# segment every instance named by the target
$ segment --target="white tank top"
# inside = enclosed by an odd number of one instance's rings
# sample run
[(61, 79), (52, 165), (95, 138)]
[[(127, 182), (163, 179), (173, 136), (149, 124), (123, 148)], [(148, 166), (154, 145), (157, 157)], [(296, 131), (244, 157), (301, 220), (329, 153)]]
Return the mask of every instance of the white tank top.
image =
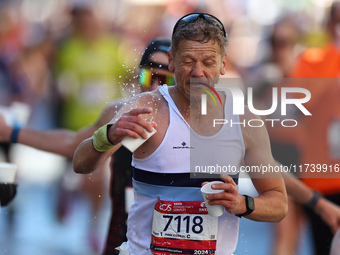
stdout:
[[(208, 137), (199, 135), (192, 131), (190, 127), (181, 115), (169, 93), (168, 88), (165, 84), (159, 87), (160, 92), (169, 105), (169, 125), (163, 140), (158, 148), (149, 156), (143, 159), (133, 158), (132, 164), (133, 170), (134, 201), (129, 212), (127, 237), (130, 244), (130, 254), (152, 255), (150, 248), (152, 234), (157, 235), (156, 231), (152, 227), (153, 222), (163, 215), (155, 217), (154, 206), (160, 202), (169, 201), (175, 202), (180, 201), (188, 201), (188, 203), (197, 203), (191, 201), (203, 201), (200, 189), (202, 181), (211, 181), (212, 179), (199, 179), (195, 171), (199, 170), (202, 172), (207, 169), (203, 166), (219, 167), (225, 167), (223, 173), (227, 166), (234, 171), (229, 173), (238, 184), (238, 174), (245, 152), (244, 143), (240, 125), (224, 125), (215, 135)], [(236, 248), (238, 237), (238, 229), (239, 221), (237, 217), (224, 211), (223, 215), (218, 218), (217, 222), (216, 255), (232, 254)], [(226, 93), (224, 118), (230, 122), (239, 123), (239, 117), (232, 114), (232, 94)], [(220, 179), (218, 174), (215, 178)], [(209, 174), (209, 178), (213, 175)]]

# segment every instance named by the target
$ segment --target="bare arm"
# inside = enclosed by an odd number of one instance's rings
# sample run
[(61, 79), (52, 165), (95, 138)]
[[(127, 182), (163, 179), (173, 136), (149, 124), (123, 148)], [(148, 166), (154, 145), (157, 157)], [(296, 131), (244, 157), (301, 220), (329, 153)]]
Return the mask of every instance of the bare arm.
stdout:
[[(249, 215), (246, 218), (257, 221), (269, 221), (273, 222), (282, 220), (285, 216), (288, 209), (286, 192), (284, 182), (280, 174), (275, 174), (268, 176), (264, 174), (257, 175), (251, 175), (253, 183), (259, 195), (260, 196), (254, 198), (255, 206), (255, 210)], [(264, 165), (277, 165), (271, 154), (268, 135), (265, 127), (242, 127), (243, 137), (245, 142), (246, 154), (244, 160), (246, 165), (260, 167)], [(227, 192), (218, 193), (210, 195), (209, 200), (210, 198), (209, 204), (220, 204), (224, 206), (229, 213), (236, 214), (241, 214), (246, 212), (246, 208), (245, 197), (238, 193), (238, 189), (232, 178), (222, 175), (222, 179), (227, 183), (221, 184), (217, 184), (212, 188), (225, 190)], [(247, 123), (247, 118), (255, 119), (259, 117), (247, 114), (245, 123)]]
[(313, 195), (313, 191), (307, 186), (299, 180), (296, 178), (290, 173), (283, 172), (282, 175), (284, 178), (285, 183), (287, 192), (296, 202), (302, 205), (306, 204), (312, 199)]
[[(340, 207), (324, 198), (325, 197), (320, 197), (313, 209), (315, 213), (319, 215), (323, 220), (331, 229), (334, 234), (340, 227)], [(302, 205), (306, 205), (312, 198), (314, 194), (312, 190), (302, 182), (289, 173), (282, 173), (286, 185), (287, 193), (297, 202)]]
[(152, 108), (146, 107), (140, 107), (143, 105), (143, 101), (142, 97), (138, 97), (135, 101), (131, 102), (122, 108), (114, 118), (109, 122), (114, 124), (109, 127), (107, 135), (109, 143), (117, 144), (107, 151), (101, 152), (96, 151), (93, 147), (92, 138), (90, 138), (80, 143), (74, 155), (73, 166), (75, 172), (84, 174), (92, 172), (109, 157), (121, 146), (120, 142), (126, 135), (135, 138), (141, 137), (147, 138), (147, 135), (143, 129), (143, 128), (151, 132), (156, 126), (155, 122), (149, 122), (138, 115), (149, 114), (152, 112)]
[[(54, 153), (71, 158), (72, 158), (75, 151), (80, 142), (87, 138), (91, 137), (94, 132), (101, 126), (110, 121), (121, 106), (123, 104), (119, 102), (115, 102), (104, 109), (102, 113), (97, 122), (93, 126), (87, 127), (77, 132), (70, 131), (65, 129), (45, 130), (37, 130), (29, 128), (21, 128), (19, 134), (18, 139), (18, 143), (33, 147), (37, 149)], [(5, 142), (10, 142), (10, 137), (13, 127), (6, 124), (4, 118), (0, 114), (0, 141)]]
[[(250, 176), (259, 196), (255, 198), (255, 211), (246, 218), (258, 221), (279, 221), (284, 218), (288, 210), (287, 197), (284, 181), (282, 178), (280, 173), (271, 173), (269, 174), (261, 172), (259, 173), (250, 173)], [(259, 127), (251, 127), (246, 125), (243, 131), (243, 135), (245, 140), (246, 150), (246, 155), (244, 161), (247, 166), (258, 166), (260, 170), (264, 166), (276, 166), (277, 164), (273, 158), (271, 152), (269, 137), (265, 126)], [(259, 119), (259, 117), (252, 114), (247, 111), (245, 117), (247, 123), (247, 119)]]

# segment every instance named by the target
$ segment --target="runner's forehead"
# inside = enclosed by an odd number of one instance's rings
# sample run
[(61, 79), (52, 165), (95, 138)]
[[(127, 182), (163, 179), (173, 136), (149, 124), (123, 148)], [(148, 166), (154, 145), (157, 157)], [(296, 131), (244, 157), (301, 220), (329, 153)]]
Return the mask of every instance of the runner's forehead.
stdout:
[(215, 58), (219, 55), (221, 55), (218, 44), (215, 42), (211, 41), (204, 43), (188, 40), (183, 40), (179, 45), (179, 47), (177, 51), (177, 54), (182, 57), (189, 57), (195, 55), (197, 55), (201, 58)]

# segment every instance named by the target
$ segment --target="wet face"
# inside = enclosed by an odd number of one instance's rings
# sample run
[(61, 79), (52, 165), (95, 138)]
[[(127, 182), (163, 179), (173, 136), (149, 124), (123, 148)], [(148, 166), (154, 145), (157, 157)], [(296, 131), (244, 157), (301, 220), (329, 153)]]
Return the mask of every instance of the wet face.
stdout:
[(200, 78), (201, 81), (210, 85), (213, 78), (217, 78), (221, 75), (225, 74), (226, 60), (226, 55), (224, 55), (220, 52), (220, 48), (218, 44), (212, 41), (204, 43), (188, 40), (183, 40), (179, 45), (178, 50), (173, 54), (169, 53), (169, 70), (175, 72), (176, 87), (188, 98), (190, 98), (190, 88), (201, 85), (194, 83), (190, 85), (190, 78)]

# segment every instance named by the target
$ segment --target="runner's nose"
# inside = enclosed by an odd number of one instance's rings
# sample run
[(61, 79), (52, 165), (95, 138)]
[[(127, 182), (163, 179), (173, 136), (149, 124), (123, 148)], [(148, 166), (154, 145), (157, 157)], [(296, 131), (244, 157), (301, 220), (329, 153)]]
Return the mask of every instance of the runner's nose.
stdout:
[(202, 64), (198, 62), (196, 62), (193, 66), (191, 73), (192, 76), (196, 78), (199, 78), (204, 77), (204, 70)]

